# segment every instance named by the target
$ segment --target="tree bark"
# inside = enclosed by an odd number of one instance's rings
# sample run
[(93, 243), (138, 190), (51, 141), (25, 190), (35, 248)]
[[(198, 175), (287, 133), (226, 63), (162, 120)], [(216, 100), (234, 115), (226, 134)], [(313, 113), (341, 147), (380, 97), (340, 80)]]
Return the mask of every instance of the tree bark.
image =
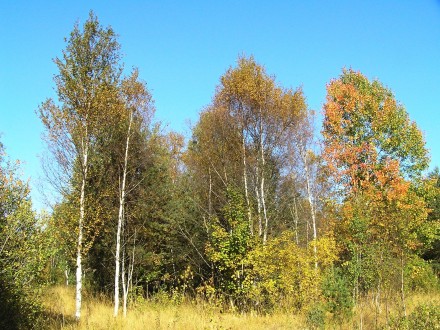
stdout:
[(245, 192), (245, 197), (247, 206), (249, 226), (250, 233), (253, 237), (254, 232), (253, 231), (253, 223), (252, 219), (251, 208), (249, 198), (248, 188), (247, 177), (247, 173), (246, 154), (245, 139), (244, 135), (244, 131), (242, 131), (242, 146), (243, 166), (243, 176)]
[(306, 178), (306, 185), (309, 205), (310, 207), (311, 218), (312, 222), (313, 234), (313, 239), (315, 242), (314, 247), (313, 245), (315, 264), (315, 269), (318, 269), (317, 250), (316, 242), (317, 238), (316, 215), (314, 204), (312, 191), (311, 186), (310, 172), (309, 165), (307, 159), (307, 152), (308, 151), (304, 150), (302, 151), (303, 157), (304, 167)]
[[(128, 272), (126, 272), (125, 267), (125, 247), (123, 250), (123, 258), (121, 270), (122, 274), (122, 281), (123, 301), (123, 314), (124, 318), (125, 318), (127, 314), (128, 296), (130, 285), (132, 285), (133, 272), (134, 268), (135, 249), (136, 243), (136, 230), (135, 228), (133, 243), (132, 258), (128, 257), (129, 260), (128, 265)], [(147, 290), (147, 296), (148, 294), (148, 288)]]
[(405, 317), (407, 317), (406, 302), (405, 298), (404, 281), (404, 253), (402, 250), (401, 257), (401, 296), (403, 311)]
[(260, 107), (260, 126), (259, 139), (260, 155), (261, 169), (260, 192), (261, 204), (263, 211), (264, 220), (263, 239), (263, 244), (265, 244), (267, 240), (268, 228), (268, 221), (266, 205), (265, 198), (265, 186), (264, 188), (265, 180), (264, 176), (265, 168), (264, 143), (263, 132), (263, 120), (262, 111)]
[(299, 241), (298, 224), (298, 220), (299, 222), (297, 207), (296, 201), (296, 197), (294, 197), (294, 215), (292, 211), (293, 210), (290, 210), (292, 215), (294, 219), (295, 229), (295, 237), (296, 243), (299, 247)]
[(259, 170), (258, 165), (256, 168), (255, 191), (257, 202), (257, 210), (258, 220), (259, 236), (260, 238), (263, 234), (263, 227), (261, 213), (261, 202), (259, 190)]
[(130, 110), (129, 124), (127, 134), (125, 150), (122, 183), (120, 189), (120, 196), (118, 218), (117, 234), (116, 241), (115, 266), (115, 277), (114, 300), (114, 317), (118, 316), (119, 302), (119, 289), (120, 257), (120, 253), (121, 231), (124, 220), (124, 209), (126, 193), (126, 183), (127, 169), (129, 148), (131, 129), (133, 118), (133, 114)]
[[(82, 181), (80, 195), (80, 214), (78, 226), (77, 256), (76, 265), (76, 288), (75, 311), (75, 319), (79, 322), (81, 315), (82, 291), (82, 252), (83, 232), (85, 209), (85, 190), (87, 177), (88, 161), (88, 141), (84, 141), (83, 137), (82, 142), (83, 157), (82, 172)], [(86, 139), (88, 138), (87, 131), (86, 127)]]
[(67, 265), (64, 272), (66, 280), (66, 286), (69, 286), (69, 269)]

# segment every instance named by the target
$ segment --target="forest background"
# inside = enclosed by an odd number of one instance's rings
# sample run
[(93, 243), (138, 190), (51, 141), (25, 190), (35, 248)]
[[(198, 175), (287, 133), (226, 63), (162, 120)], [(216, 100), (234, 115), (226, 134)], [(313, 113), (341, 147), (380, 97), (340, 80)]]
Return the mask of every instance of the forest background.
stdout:
[(1, 241), (3, 325), (13, 328), (44, 324), (45, 306), (42, 302), (50, 287), (63, 284), (75, 286), (75, 319), (80, 322), (84, 292), (110, 298), (116, 318), (143, 299), (165, 296), (172, 302), (201, 301), (233, 313), (255, 313), (262, 315), (279, 311), (303, 315), (309, 327), (348, 323), (362, 327), (366, 319), (363, 310), (368, 306), (374, 311), (368, 322), (376, 327), (411, 327), (413, 322), (434, 322), (438, 317), (436, 301), (407, 310), (407, 297), (422, 292), (438, 295), (439, 169), (429, 169), (429, 157), (424, 135), (395, 95), (377, 79), (369, 79), (363, 73), (347, 68), (327, 82), (326, 95), (322, 113), (311, 110), (302, 87), (285, 87), (251, 56), (240, 55), (235, 64), (223, 72), (212, 97), (186, 136), (165, 128), (155, 117), (154, 95), (138, 69), (126, 70), (118, 36), (91, 12), (84, 24), (78, 22), (65, 40), (62, 54), (55, 58), (54, 95), (44, 101), (44, 95), (35, 112), (44, 128), (43, 139), (47, 149), (42, 160), (46, 195), (50, 213), (33, 211), (29, 185), (23, 178), (18, 164), (1, 149)]

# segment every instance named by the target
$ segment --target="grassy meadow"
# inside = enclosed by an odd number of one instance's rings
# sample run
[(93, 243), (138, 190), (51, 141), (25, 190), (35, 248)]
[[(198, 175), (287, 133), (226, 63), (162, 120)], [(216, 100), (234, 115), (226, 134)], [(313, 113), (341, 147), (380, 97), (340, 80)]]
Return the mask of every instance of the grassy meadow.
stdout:
[[(83, 302), (82, 317), (80, 322), (76, 323), (73, 317), (75, 308), (74, 293), (74, 287), (57, 286), (48, 289), (44, 297), (44, 305), (47, 317), (45, 322), (48, 329), (106, 329), (127, 329), (131, 330), (152, 329), (312, 329), (316, 328), (308, 323), (306, 314), (297, 315), (287, 312), (277, 311), (271, 314), (261, 315), (254, 313), (234, 313), (229, 311), (225, 312), (221, 307), (212, 305), (202, 300), (185, 300), (178, 302), (163, 297), (149, 300), (141, 300), (129, 307), (126, 318), (121, 315), (116, 318), (113, 317), (113, 304), (107, 297), (95, 297), (85, 294)], [(395, 300), (388, 305), (389, 325), (387, 328), (386, 310), (385, 306), (377, 313), (373, 300), (366, 300), (355, 309), (351, 319), (340, 322), (331, 319), (330, 315), (326, 316), (325, 329), (404, 329), (400, 326), (394, 321), (398, 318), (399, 302)], [(408, 315), (418, 306), (425, 304), (432, 304), (440, 307), (440, 294), (435, 292), (430, 294), (414, 294), (407, 298), (407, 309)]]

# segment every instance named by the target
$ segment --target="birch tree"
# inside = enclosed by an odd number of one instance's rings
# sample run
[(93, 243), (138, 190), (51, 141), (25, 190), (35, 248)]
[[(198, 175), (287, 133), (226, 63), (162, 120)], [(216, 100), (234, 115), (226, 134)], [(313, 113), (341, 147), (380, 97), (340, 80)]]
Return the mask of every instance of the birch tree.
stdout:
[[(318, 267), (317, 253), (317, 246), (316, 241), (318, 237), (317, 228), (317, 203), (316, 188), (319, 163), (319, 159), (314, 150), (315, 148), (313, 120), (314, 119), (312, 110), (304, 113), (298, 121), (298, 124), (290, 131), (289, 148), (289, 156), (296, 178), (303, 182), (305, 197), (308, 203), (309, 215), (306, 223), (308, 227), (309, 219), (311, 221), (313, 244), (313, 249), (315, 261), (315, 271)], [(306, 232), (309, 230), (306, 227)]]
[[(67, 40), (67, 45), (62, 57), (54, 60), (60, 72), (55, 76), (56, 90), (59, 103), (49, 99), (39, 107), (39, 115), (46, 128), (48, 141), (53, 143), (53, 150), (56, 159), (61, 159), (72, 164), (71, 178), (73, 181), (74, 167), (78, 168), (79, 200), (76, 257), (76, 298), (75, 317), (78, 321), (81, 315), (82, 285), (82, 265), (86, 203), (86, 186), (88, 178), (90, 157), (99, 131), (103, 129), (104, 124), (109, 122), (109, 113), (116, 103), (116, 86), (121, 72), (119, 46), (114, 32), (111, 27), (103, 28), (94, 14), (91, 11), (89, 17), (81, 30), (77, 23)], [(58, 157), (66, 148), (72, 150), (71, 159), (66, 159)]]
[[(123, 103), (124, 112), (122, 118), (123, 123), (126, 128), (125, 143), (123, 157), (123, 161), (120, 175), (119, 198), (119, 205), (116, 240), (115, 263), (115, 277), (114, 300), (114, 316), (117, 316), (119, 305), (119, 296), (120, 292), (119, 288), (120, 270), (121, 239), (122, 229), (124, 225), (124, 221), (126, 197), (129, 192), (127, 189), (132, 187), (127, 187), (127, 177), (129, 174), (129, 162), (132, 151), (130, 148), (131, 144), (131, 137), (134, 125), (141, 127), (148, 124), (152, 115), (153, 108), (151, 105), (151, 96), (144, 83), (138, 80), (138, 71), (136, 68), (130, 76), (122, 81), (121, 88), (121, 95)], [(127, 299), (128, 291), (128, 287), (124, 289), (123, 299), (124, 297), (124, 317), (126, 314)], [(130, 276), (126, 282), (130, 284)], [(132, 274), (132, 267), (129, 273)]]
[[(231, 68), (221, 77), (221, 84), (216, 95), (214, 103), (227, 109), (239, 128), (242, 142), (242, 153), (243, 181), (246, 199), (248, 204), (250, 190), (247, 175), (248, 171), (252, 173), (253, 189), (257, 203), (258, 232), (263, 242), (267, 241), (271, 213), (273, 213), (273, 196), (278, 184), (274, 178), (282, 172), (285, 165), (286, 150), (288, 143), (289, 133), (296, 125), (300, 116), (304, 114), (306, 107), (305, 100), (301, 89), (285, 89), (277, 84), (274, 77), (267, 74), (264, 68), (252, 58), (239, 58), (237, 68)], [(251, 214), (248, 209), (249, 222), (252, 224)], [(253, 170), (247, 168), (248, 164)]]

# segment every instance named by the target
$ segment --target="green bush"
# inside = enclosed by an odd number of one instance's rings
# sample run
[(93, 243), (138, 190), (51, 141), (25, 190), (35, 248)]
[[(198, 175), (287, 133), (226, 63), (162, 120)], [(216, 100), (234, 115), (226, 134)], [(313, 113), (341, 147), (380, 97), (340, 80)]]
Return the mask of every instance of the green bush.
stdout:
[(419, 306), (409, 315), (408, 319), (408, 323), (409, 329), (421, 329), (440, 330), (440, 306), (432, 304), (425, 304)]
[(407, 281), (407, 286), (409, 290), (414, 291), (421, 291), (428, 292), (434, 289), (439, 288), (439, 280), (435, 274), (434, 270), (431, 264), (422, 259), (418, 257), (414, 257), (414, 258), (410, 260), (406, 268), (405, 273)]
[(312, 329), (324, 329), (325, 327), (326, 311), (325, 307), (321, 304), (316, 304), (310, 308), (307, 314), (306, 319), (307, 326), (311, 328)]
[(342, 272), (339, 268), (335, 268), (335, 269), (327, 274), (323, 280), (322, 287), (322, 292), (325, 299), (328, 311), (332, 313), (336, 320), (339, 322), (352, 316), (352, 309), (354, 305), (351, 293), (347, 281)]
[(25, 292), (9, 279), (6, 280), (0, 276), (0, 329), (38, 329), (42, 328), (41, 323), (41, 305), (32, 295)]
[(389, 328), (395, 330), (411, 330), (415, 329), (420, 330), (440, 330), (440, 306), (433, 304), (424, 304), (416, 307), (414, 311), (407, 317), (403, 317), (397, 318), (392, 320)]

